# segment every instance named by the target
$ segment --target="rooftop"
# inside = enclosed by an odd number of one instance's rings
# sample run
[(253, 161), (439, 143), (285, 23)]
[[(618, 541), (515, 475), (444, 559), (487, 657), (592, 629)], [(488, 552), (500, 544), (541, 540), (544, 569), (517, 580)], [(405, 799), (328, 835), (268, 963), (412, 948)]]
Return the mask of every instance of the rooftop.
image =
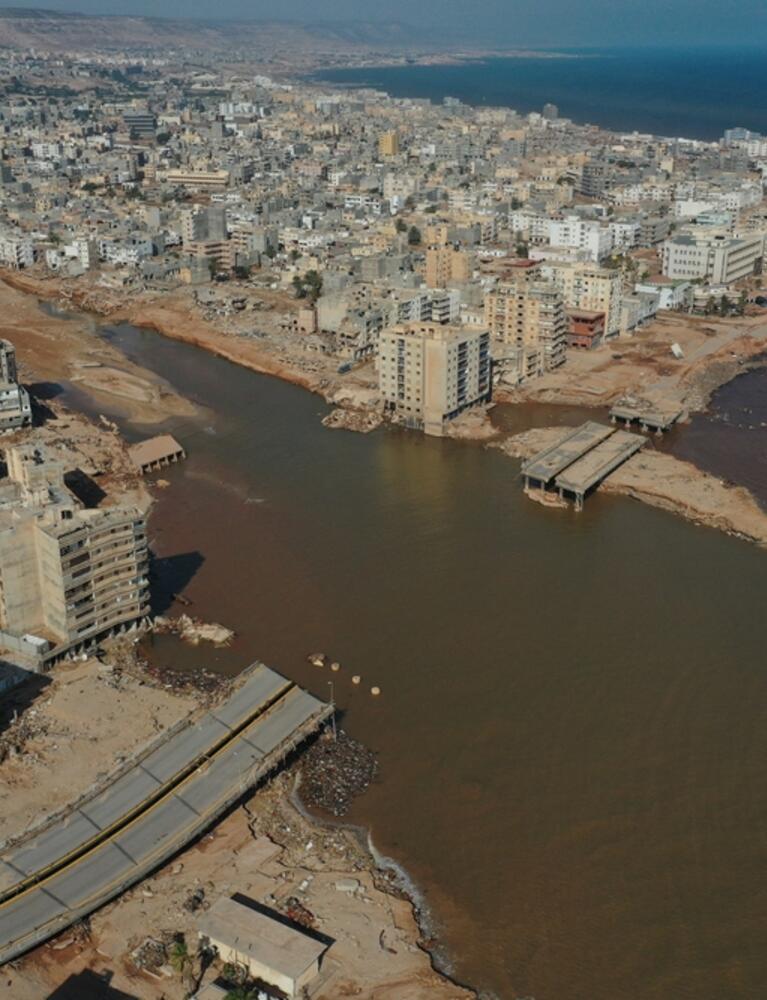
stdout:
[(198, 930), (200, 934), (223, 944), (277, 972), (295, 979), (302, 975), (328, 948), (328, 944), (288, 925), (278, 916), (273, 917), (234, 898), (221, 897), (199, 921)]

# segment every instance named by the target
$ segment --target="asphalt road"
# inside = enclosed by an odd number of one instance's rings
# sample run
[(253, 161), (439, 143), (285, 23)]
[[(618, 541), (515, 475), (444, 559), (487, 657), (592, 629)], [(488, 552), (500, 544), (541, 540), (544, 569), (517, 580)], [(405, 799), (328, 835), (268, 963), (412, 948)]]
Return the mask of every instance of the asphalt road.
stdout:
[[(143, 760), (68, 819), (2, 860), (6, 880), (19, 871), (33, 870), (41, 862), (49, 866), (48, 875), (0, 903), (0, 965), (74, 923), (145, 876), (205, 830), (232, 803), (283, 761), (290, 750), (318, 729), (333, 709), (266, 668), (258, 667), (258, 674), (221, 707), (207, 715), (196, 739), (184, 730), (169, 741), (168, 751), (150, 763)], [(210, 748), (220, 732), (208, 719), (213, 716), (229, 735), (215, 750)], [(175, 779), (163, 786), (157, 774), (172, 773)]]

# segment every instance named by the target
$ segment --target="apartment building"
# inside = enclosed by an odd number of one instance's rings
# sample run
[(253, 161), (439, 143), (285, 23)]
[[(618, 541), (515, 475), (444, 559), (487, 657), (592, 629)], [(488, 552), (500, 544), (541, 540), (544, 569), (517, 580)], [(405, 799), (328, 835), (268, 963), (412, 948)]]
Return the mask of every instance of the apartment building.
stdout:
[(14, 344), (6, 340), (0, 340), (0, 432), (32, 425), (32, 412), (30, 396), (25, 388), (17, 383), (18, 376)]
[(17, 382), (18, 375), (15, 346), (9, 340), (0, 339), (0, 382)]
[(662, 274), (673, 280), (683, 279), (688, 280), (702, 279), (716, 285), (729, 284), (754, 274), (764, 256), (764, 233), (739, 237), (729, 237), (725, 235), (699, 236), (681, 234), (664, 242), (662, 249)]
[(484, 311), (485, 323), (494, 341), (524, 350), (524, 367), (517, 373), (519, 382), (532, 375), (539, 375), (564, 363), (565, 359), (568, 323), (562, 293), (552, 282), (543, 280), (540, 264), (526, 261), (509, 271), (509, 279), (501, 282), (485, 296)]
[(614, 237), (612, 232), (595, 221), (583, 220), (576, 216), (569, 216), (561, 220), (550, 220), (548, 228), (548, 240), (551, 246), (558, 247), (565, 247), (585, 251), (589, 259), (597, 263), (609, 255), (613, 248), (614, 242)]
[(438, 436), (444, 434), (446, 424), (467, 408), (489, 401), (491, 393), (490, 333), (486, 330), (434, 324), (399, 324), (383, 331), (379, 337), (379, 352), (377, 363), (380, 389), (387, 411), (396, 415), (409, 427), (421, 429), (427, 434)]
[(26, 655), (38, 668), (71, 650), (83, 648), (107, 634), (142, 620), (149, 612), (148, 557), (145, 517), (141, 510), (128, 506), (97, 510), (83, 509), (64, 486), (62, 463), (49, 461), (43, 448), (34, 444), (7, 449), (8, 478), (0, 485), (0, 643), (18, 654)]
[(543, 275), (553, 281), (561, 292), (567, 309), (585, 310), (604, 313), (605, 317), (605, 338), (617, 336), (621, 329), (621, 306), (622, 286), (620, 273), (616, 270), (601, 268), (584, 263), (574, 263), (545, 261), (542, 267)]
[(228, 186), (230, 177), (229, 171), (224, 169), (203, 171), (202, 170), (169, 169), (162, 178), (167, 184), (203, 189), (221, 189)]
[(435, 246), (428, 248), (426, 252), (425, 275), (426, 284), (430, 288), (446, 288), (450, 286), (467, 282), (471, 277), (471, 266), (469, 253), (452, 246)]
[(392, 130), (383, 133), (379, 138), (378, 146), (380, 156), (385, 157), (392, 157), (398, 155), (400, 151), (399, 135), (396, 131)]

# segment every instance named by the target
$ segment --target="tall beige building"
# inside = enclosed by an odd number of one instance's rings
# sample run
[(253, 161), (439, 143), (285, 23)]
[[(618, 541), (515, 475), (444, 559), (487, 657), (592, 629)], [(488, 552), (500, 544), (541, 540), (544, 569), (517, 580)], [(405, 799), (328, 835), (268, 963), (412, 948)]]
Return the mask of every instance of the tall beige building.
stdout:
[(452, 246), (430, 246), (426, 252), (425, 278), (428, 288), (446, 288), (450, 286), (467, 282), (471, 276), (471, 269), (469, 253)]
[(447, 422), (469, 407), (489, 401), (491, 393), (491, 379), (489, 345), (490, 335), (486, 330), (420, 323), (406, 323), (382, 331), (379, 337), (378, 373), (380, 390), (384, 399), (386, 410), (400, 418), (407, 426), (418, 428), (431, 435), (442, 435)]
[(400, 151), (400, 146), (398, 133), (394, 130), (390, 130), (380, 135), (378, 144), (380, 157), (390, 157), (398, 155)]
[(7, 449), (8, 478), (0, 486), (0, 644), (27, 657), (38, 667), (74, 648), (82, 648), (113, 631), (139, 621), (149, 613), (148, 555), (144, 512), (132, 507), (117, 507), (100, 510), (83, 509), (63, 485), (63, 465), (48, 461), (42, 448), (30, 445)]
[(518, 359), (517, 373), (520, 380), (537, 375), (557, 367), (565, 362), (568, 323), (562, 294), (552, 282), (543, 280), (540, 265), (529, 261), (525, 261), (510, 270), (505, 281), (500, 282), (485, 298), (484, 309), (485, 322), (494, 340), (507, 347), (515, 348), (520, 353), (507, 355)]
[(605, 313), (605, 337), (617, 336), (621, 328), (622, 279), (619, 271), (584, 263), (561, 263), (545, 261), (543, 267), (544, 273), (548, 275), (561, 291), (567, 308)]

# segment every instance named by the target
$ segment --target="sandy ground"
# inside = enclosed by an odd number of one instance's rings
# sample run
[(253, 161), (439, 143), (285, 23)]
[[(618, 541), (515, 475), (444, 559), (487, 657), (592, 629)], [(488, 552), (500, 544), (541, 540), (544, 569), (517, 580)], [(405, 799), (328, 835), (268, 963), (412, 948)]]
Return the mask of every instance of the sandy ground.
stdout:
[(8, 339), (16, 345), (21, 381), (38, 387), (39, 394), (48, 397), (56, 394), (60, 381), (66, 381), (78, 384), (95, 399), (108, 399), (128, 418), (137, 423), (155, 423), (173, 415), (192, 415), (196, 412), (192, 404), (178, 395), (161, 379), (133, 364), (117, 349), (95, 337), (93, 323), (75, 313), (72, 318), (50, 316), (40, 308), (35, 298), (0, 280), (0, 337)]
[[(646, 447), (628, 460), (597, 488), (603, 492), (625, 495), (649, 504), (678, 514), (696, 523), (716, 528), (767, 547), (767, 515), (747, 489), (729, 484), (671, 455), (653, 450), (650, 442)], [(496, 446), (512, 457), (528, 458), (559, 440), (570, 428), (556, 427), (530, 430), (506, 439)]]
[[(634, 335), (611, 341), (591, 351), (569, 351), (565, 365), (518, 390), (497, 394), (499, 400), (555, 403), (600, 407), (612, 404), (622, 396), (629, 394), (647, 399), (662, 407), (667, 406), (693, 411), (704, 409), (713, 390), (739, 373), (750, 360), (767, 349), (767, 324), (762, 317), (725, 320), (684, 316), (667, 313)], [(670, 351), (673, 343), (679, 343), (685, 357), (678, 361)]]
[[(30, 703), (30, 689), (18, 688), (3, 700), (0, 748), (12, 742), (20, 724), (28, 731), (20, 750), (11, 750), (0, 764), (0, 842), (16, 839), (98, 784), (130, 756), (144, 748), (175, 723), (187, 716), (196, 704), (193, 696), (176, 694), (123, 673), (118, 677), (95, 660), (58, 665), (43, 680), (43, 685)], [(12, 718), (15, 706), (20, 709), (19, 721), (8, 730), (4, 720)], [(130, 726), (123, 724), (130, 705)]]
[[(456, 987), (432, 970), (429, 956), (418, 945), (420, 934), (411, 904), (389, 883), (351, 832), (311, 822), (291, 804), (295, 773), (285, 772), (257, 792), (203, 838), (170, 863), (82, 924), (2, 970), (0, 996), (13, 1000), (42, 1000), (64, 983), (75, 984), (82, 973), (111, 975), (111, 986), (141, 1000), (181, 1000), (189, 984), (168, 965), (148, 972), (131, 955), (148, 937), (166, 941), (179, 932), (185, 935), (191, 955), (196, 951), (198, 914), (187, 905), (194, 892), (203, 891), (202, 912), (220, 896), (240, 892), (283, 912), (293, 896), (310, 915), (311, 925), (334, 941), (313, 996), (314, 1000), (354, 997), (382, 1000), (452, 1000), (475, 995)], [(120, 681), (94, 661), (56, 668), (48, 685), (26, 712), (33, 730), (22, 753), (15, 753), (0, 765), (0, 836), (6, 839), (61, 808), (194, 709), (197, 701), (123, 675)], [(83, 981), (82, 991), (71, 993), (81, 1000), (95, 1000), (103, 994)], [(217, 966), (206, 972), (205, 981), (212, 981), (222, 970)], [(128, 714), (132, 720), (130, 729), (116, 724)]]
[[(17, 969), (0, 978), (0, 999), (39, 1000), (58, 985), (87, 970), (114, 972), (110, 985), (142, 1000), (181, 1000), (186, 994), (182, 976), (167, 964), (150, 973), (137, 967), (131, 955), (148, 937), (160, 940), (182, 932), (192, 955), (196, 950), (198, 916), (220, 897), (238, 892), (279, 911), (292, 896), (310, 913), (314, 929), (334, 939), (311, 994), (312, 1000), (337, 1000), (347, 996), (367, 1000), (461, 1000), (476, 994), (455, 986), (432, 970), (428, 955), (417, 945), (418, 931), (410, 903), (378, 888), (368, 860), (348, 832), (321, 829), (309, 824), (288, 802), (289, 775), (284, 775), (231, 814), (208, 835), (157, 874), (134, 888), (91, 918), (88, 940), (70, 931), (23, 959)], [(185, 905), (199, 889), (204, 895), (201, 908), (194, 913)], [(204, 974), (203, 983), (214, 981), (222, 969), (218, 962)], [(80, 1000), (95, 1000), (99, 993), (82, 992)]]
[(372, 364), (363, 365), (342, 377), (338, 372), (339, 360), (305, 348), (305, 338), (300, 334), (285, 331), (284, 322), (301, 304), (289, 294), (255, 287), (247, 283), (230, 282), (219, 292), (224, 300), (228, 297), (242, 297), (249, 307), (242, 312), (220, 314), (195, 302), (196, 289), (184, 286), (171, 291), (138, 293), (108, 290), (94, 286), (90, 278), (66, 281), (42, 277), (33, 273), (3, 272), (3, 280), (15, 288), (47, 300), (70, 305), (107, 317), (112, 323), (122, 322), (157, 330), (167, 337), (194, 345), (254, 371), (275, 376), (353, 408), (369, 405), (372, 397), (377, 397), (377, 378)]

